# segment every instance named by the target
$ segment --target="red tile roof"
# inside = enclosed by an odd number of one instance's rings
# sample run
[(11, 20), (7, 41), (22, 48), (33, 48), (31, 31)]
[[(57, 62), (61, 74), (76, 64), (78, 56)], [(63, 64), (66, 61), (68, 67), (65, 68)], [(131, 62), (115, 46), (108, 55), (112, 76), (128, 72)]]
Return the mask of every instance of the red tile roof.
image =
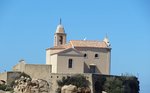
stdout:
[(85, 47), (98, 48), (108, 48), (107, 44), (106, 43), (102, 41), (98, 41), (86, 40), (71, 40), (70, 43), (73, 47)]
[(55, 46), (49, 49), (66, 49), (74, 47), (75, 48), (87, 47), (88, 48), (109, 48), (105, 42), (104, 41), (100, 41), (86, 40), (71, 40), (70, 42), (64, 45)]

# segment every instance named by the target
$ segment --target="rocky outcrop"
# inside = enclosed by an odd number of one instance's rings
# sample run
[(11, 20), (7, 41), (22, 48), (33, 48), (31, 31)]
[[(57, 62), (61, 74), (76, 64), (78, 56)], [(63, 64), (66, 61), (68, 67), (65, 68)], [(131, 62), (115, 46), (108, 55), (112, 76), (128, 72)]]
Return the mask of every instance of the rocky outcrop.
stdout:
[(86, 87), (78, 88), (76, 86), (69, 84), (71, 85), (64, 85), (61, 89), (61, 93), (91, 93), (91, 92), (90, 88), (84, 88)]
[(41, 79), (37, 79), (31, 80), (30, 78), (24, 77), (23, 76), (19, 79), (15, 80), (14, 92), (17, 93), (49, 93), (49, 85), (47, 81)]
[(7, 83), (3, 80), (0, 80), (0, 93), (6, 93), (6, 91), (5, 91), (7, 87), (6, 84)]
[(0, 93), (5, 93), (5, 91), (0, 90)]
[(13, 93), (9, 91), (4, 91), (0, 90), (0, 93)]
[(76, 93), (91, 93), (91, 89), (87, 87), (80, 87), (82, 88), (78, 88), (78, 92)]
[(64, 85), (61, 89), (61, 93), (77, 93), (77, 87), (73, 85), (69, 84), (71, 85)]
[(7, 83), (3, 80), (0, 80), (0, 85), (5, 85)]

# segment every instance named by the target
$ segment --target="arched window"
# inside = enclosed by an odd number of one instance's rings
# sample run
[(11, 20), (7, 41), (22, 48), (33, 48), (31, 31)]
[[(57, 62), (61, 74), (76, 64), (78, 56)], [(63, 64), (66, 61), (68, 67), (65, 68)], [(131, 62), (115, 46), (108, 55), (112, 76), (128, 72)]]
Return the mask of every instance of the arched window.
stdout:
[(97, 54), (95, 54), (95, 58), (98, 58), (100, 56)]
[(60, 36), (59, 42), (61, 43), (59, 44), (63, 44), (63, 36)]
[(68, 68), (72, 68), (72, 65), (73, 61), (74, 60), (70, 59), (68, 61)]

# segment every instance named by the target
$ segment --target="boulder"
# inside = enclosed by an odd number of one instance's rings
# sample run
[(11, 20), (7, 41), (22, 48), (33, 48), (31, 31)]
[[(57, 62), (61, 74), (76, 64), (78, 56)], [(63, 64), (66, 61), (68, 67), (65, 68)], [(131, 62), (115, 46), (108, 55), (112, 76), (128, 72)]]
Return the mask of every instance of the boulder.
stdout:
[(77, 87), (73, 85), (69, 84), (71, 85), (64, 85), (61, 89), (61, 93), (77, 93)]
[(5, 91), (0, 90), (0, 93), (5, 93)]
[(86, 87), (80, 87), (76, 90), (78, 90), (78, 93), (91, 93), (91, 92), (90, 88)]
[(61, 93), (91, 93), (91, 92), (90, 88), (86, 87), (80, 87), (78, 88), (74, 85), (70, 85), (72, 84), (68, 85), (64, 85), (61, 89)]
[(47, 81), (46, 80), (38, 79), (31, 80), (30, 78), (24, 77), (22, 76), (21, 78), (15, 81), (14, 92), (17, 93), (49, 93), (49, 85)]
[(7, 83), (3, 80), (0, 80), (0, 85), (3, 85)]

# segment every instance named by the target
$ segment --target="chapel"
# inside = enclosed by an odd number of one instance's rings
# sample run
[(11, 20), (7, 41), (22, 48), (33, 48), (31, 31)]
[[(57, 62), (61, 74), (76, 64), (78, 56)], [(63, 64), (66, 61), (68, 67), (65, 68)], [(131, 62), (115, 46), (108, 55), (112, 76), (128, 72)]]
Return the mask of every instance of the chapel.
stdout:
[(57, 27), (54, 36), (54, 43), (53, 47), (47, 48), (46, 51), (46, 64), (52, 66), (51, 73), (92, 73), (105, 74), (109, 75), (110, 74), (111, 56), (111, 49), (109, 40), (107, 36), (101, 41), (97, 40), (69, 40), (71, 41), (67, 42), (67, 35), (65, 31), (64, 27), (62, 24), (60, 19), (60, 22)]

